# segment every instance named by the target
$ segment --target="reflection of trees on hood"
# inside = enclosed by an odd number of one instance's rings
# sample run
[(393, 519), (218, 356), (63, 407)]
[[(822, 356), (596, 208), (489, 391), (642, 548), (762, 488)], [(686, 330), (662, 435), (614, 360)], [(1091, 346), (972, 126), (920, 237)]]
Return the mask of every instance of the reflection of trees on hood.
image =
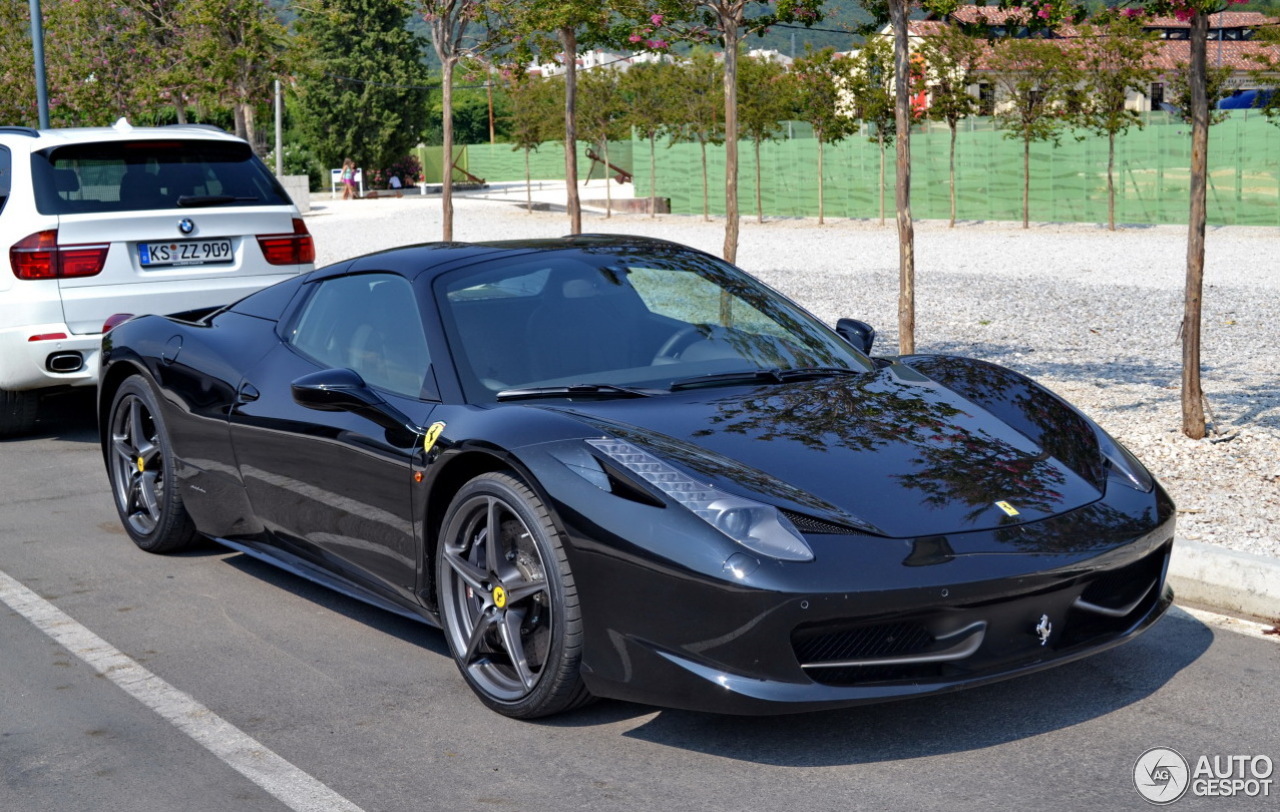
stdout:
[(1156, 521), (1150, 507), (1138, 515), (1129, 514), (1100, 502), (1096, 502), (1086, 508), (1066, 513), (1047, 521), (1029, 523), (997, 530), (996, 537), (999, 542), (1026, 552), (1053, 554), (1068, 554), (1112, 547), (1132, 540), (1152, 529)]
[(1077, 474), (1098, 488), (1105, 481), (1105, 471), (1097, 446), (1097, 437), (1093, 426), (1073, 408), (1056, 396), (1017, 372), (982, 361), (957, 357), (919, 356), (901, 360), (969, 400), (981, 406), (1030, 439)]
[[(892, 475), (900, 484), (924, 493), (923, 505), (943, 506), (953, 502), (974, 506), (968, 521), (991, 508), (995, 500), (1010, 500), (1021, 511), (1033, 510), (1051, 514), (1063, 497), (1064, 472), (1053, 462), (1047, 450), (1035, 455), (987, 432), (944, 391), (912, 381), (902, 381), (887, 371), (857, 379), (823, 380), (759, 389), (746, 396), (726, 397), (713, 402), (718, 412), (710, 418), (710, 427), (694, 432), (694, 436), (706, 437), (718, 432), (738, 434), (767, 442), (780, 440), (799, 443), (818, 451), (842, 448), (863, 454), (894, 446), (908, 446), (913, 453), (910, 473)], [(1009, 516), (1009, 523), (1023, 521)]]

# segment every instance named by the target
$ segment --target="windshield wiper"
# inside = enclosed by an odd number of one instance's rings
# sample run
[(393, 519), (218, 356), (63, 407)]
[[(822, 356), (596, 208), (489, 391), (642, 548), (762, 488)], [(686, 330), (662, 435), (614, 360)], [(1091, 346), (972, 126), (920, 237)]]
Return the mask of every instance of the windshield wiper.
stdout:
[(523, 399), (592, 396), (615, 397), (649, 397), (662, 392), (662, 390), (650, 390), (626, 387), (607, 383), (582, 383), (569, 385), (507, 389), (498, 392), (496, 398), (500, 401)]
[(223, 205), (236, 202), (256, 202), (261, 198), (254, 196), (208, 195), (180, 195), (177, 200), (177, 205), (181, 207), (202, 207)]
[(837, 367), (809, 367), (785, 369), (777, 368), (760, 369), (702, 375), (676, 380), (670, 386), (671, 390), (676, 390), (739, 383), (776, 383), (833, 376), (863, 376), (866, 371)]

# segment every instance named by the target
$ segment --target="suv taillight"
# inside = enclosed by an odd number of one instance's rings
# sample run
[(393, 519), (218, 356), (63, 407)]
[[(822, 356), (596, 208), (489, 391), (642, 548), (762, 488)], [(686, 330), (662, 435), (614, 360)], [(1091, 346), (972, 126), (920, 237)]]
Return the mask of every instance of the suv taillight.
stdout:
[(315, 262), (315, 253), (313, 241), (303, 220), (299, 218), (292, 218), (293, 234), (283, 234), (259, 235), (256, 237), (267, 263), (274, 265), (305, 264)]
[(18, 279), (51, 279), (95, 276), (102, 271), (110, 244), (57, 245), (57, 229), (32, 234), (12, 246), (10, 250), (11, 268)]

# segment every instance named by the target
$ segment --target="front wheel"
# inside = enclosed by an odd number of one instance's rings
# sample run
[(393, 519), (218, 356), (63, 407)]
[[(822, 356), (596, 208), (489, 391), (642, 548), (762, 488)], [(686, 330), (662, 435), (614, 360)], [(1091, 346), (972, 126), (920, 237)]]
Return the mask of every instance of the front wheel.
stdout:
[(124, 382), (113, 398), (108, 426), (107, 468), (117, 509), (126, 532), (141, 549), (155, 553), (178, 552), (194, 545), (199, 536), (178, 492), (173, 453), (168, 434), (155, 394), (145, 379), (136, 375)]
[(512, 718), (534, 718), (554, 714), (582, 705), (590, 699), (579, 673), (582, 645), (582, 627), (576, 589), (559, 533), (540, 499), (524, 483), (507, 473), (488, 473), (469, 481), (455, 496), (446, 515), (436, 559), (437, 584), (441, 619), (447, 641), (463, 678), (486, 706)]

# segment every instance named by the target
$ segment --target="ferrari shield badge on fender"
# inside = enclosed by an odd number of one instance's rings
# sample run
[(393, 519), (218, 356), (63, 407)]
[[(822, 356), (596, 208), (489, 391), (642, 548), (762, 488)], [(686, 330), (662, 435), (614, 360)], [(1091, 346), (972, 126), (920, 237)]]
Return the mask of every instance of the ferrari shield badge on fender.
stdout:
[(995, 504), (1010, 517), (1019, 515), (1019, 511), (1006, 501), (997, 501)]
[(445, 422), (435, 422), (428, 427), (425, 434), (423, 442), (423, 448), (425, 453), (430, 453), (435, 444), (446, 426)]

